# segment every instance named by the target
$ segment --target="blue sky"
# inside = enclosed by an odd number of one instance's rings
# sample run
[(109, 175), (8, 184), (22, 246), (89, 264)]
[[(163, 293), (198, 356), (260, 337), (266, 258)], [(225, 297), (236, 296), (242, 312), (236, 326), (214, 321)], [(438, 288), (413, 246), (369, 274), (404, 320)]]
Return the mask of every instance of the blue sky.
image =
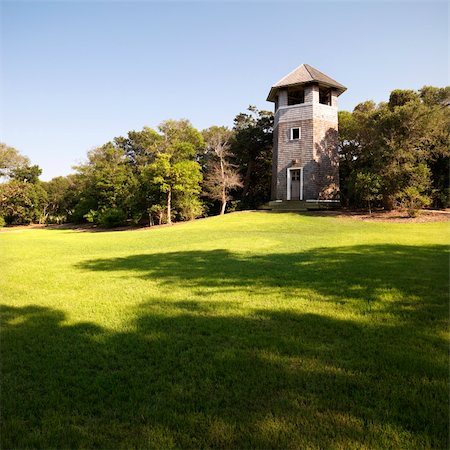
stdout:
[(167, 118), (188, 118), (199, 130), (212, 125), (232, 125), (234, 116), (252, 104), (262, 109), (271, 109), (273, 105), (265, 101), (271, 85), (302, 63), (308, 63), (349, 87), (340, 98), (340, 109), (351, 110), (357, 103), (369, 99), (385, 101), (393, 88), (417, 89), (425, 85), (443, 86), (448, 84), (448, 34), (449, 10), (446, 2), (261, 2), (159, 2), (50, 1), (1, 1), (1, 119), (0, 140), (20, 150), (43, 168), (43, 179), (71, 173), (71, 166), (84, 160), (87, 151), (131, 130), (139, 130), (145, 125), (154, 127)]

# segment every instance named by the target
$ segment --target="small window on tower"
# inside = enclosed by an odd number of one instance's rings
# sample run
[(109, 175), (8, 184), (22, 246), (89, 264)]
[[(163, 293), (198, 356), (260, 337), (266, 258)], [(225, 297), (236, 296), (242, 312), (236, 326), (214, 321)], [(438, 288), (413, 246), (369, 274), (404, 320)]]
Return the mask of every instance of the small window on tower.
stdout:
[(301, 135), (300, 128), (291, 128), (290, 133), (290, 139), (293, 140), (299, 140)]

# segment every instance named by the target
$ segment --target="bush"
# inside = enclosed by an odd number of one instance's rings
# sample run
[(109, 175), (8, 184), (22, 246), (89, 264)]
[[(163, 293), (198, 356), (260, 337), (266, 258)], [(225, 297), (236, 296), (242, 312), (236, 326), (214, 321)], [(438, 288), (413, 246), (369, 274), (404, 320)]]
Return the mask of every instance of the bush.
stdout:
[(80, 199), (75, 206), (73, 210), (69, 212), (68, 220), (77, 223), (81, 223), (87, 221), (86, 216), (97, 208), (97, 204), (89, 199)]
[(46, 223), (49, 224), (61, 224), (67, 221), (67, 216), (63, 214), (57, 214), (55, 215), (49, 215), (46, 219)]
[(84, 214), (83, 217), (85, 219), (89, 222), (92, 223), (96, 223), (98, 222), (98, 218), (99, 212), (91, 209), (88, 213)]
[(402, 191), (399, 198), (400, 207), (406, 209), (410, 217), (416, 217), (418, 214), (420, 209), (424, 207), (430, 205), (431, 201), (429, 197), (421, 192), (420, 190), (413, 186), (409, 186)]
[(379, 201), (382, 197), (380, 193), (381, 185), (381, 177), (373, 172), (355, 172), (354, 185), (353, 185), (355, 197), (361, 199), (359, 200), (367, 204), (369, 210), (369, 214), (373, 213), (372, 212), (372, 207), (373, 203)]
[(241, 201), (239, 200), (233, 200), (228, 203), (227, 211), (228, 213), (235, 212), (241, 210)]
[(199, 198), (195, 196), (185, 195), (177, 201), (177, 207), (178, 217), (182, 220), (192, 220), (203, 215), (205, 210), (203, 204)]
[(4, 218), (1, 216), (0, 217), (0, 227), (4, 227), (6, 223)]
[(102, 210), (98, 213), (97, 218), (97, 223), (103, 227), (110, 228), (122, 225), (125, 223), (127, 217), (125, 212), (123, 210), (116, 208), (110, 208)]
[(435, 202), (436, 206), (439, 208), (449, 208), (450, 206), (450, 189), (448, 188), (443, 188), (440, 190), (435, 190), (434, 194)]

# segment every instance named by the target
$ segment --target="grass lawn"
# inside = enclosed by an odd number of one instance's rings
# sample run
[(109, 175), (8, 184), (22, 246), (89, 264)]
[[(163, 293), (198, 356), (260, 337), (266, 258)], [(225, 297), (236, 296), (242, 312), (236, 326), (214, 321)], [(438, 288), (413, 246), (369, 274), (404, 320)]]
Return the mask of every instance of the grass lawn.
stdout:
[(2, 382), (1, 387), (1, 448), (398, 448), (448, 448), (448, 318), (448, 231), (448, 223), (370, 223), (352, 219), (256, 212), (233, 214), (160, 229), (98, 233), (43, 229), (0, 233), (2, 264), (0, 281)]

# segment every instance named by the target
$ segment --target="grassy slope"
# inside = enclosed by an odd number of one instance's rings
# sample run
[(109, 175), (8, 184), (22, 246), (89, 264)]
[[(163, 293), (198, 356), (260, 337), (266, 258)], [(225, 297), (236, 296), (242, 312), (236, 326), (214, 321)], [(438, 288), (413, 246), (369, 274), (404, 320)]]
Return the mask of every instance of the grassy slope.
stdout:
[(387, 224), (289, 214), (243, 213), (148, 231), (91, 233), (66, 230), (36, 230), (0, 234), (0, 247), (3, 263), (0, 282), (2, 374), (2, 448), (16, 447), (323, 447), (342, 448), (359, 447), (446, 448), (448, 444), (448, 245), (446, 223), (410, 224)]

